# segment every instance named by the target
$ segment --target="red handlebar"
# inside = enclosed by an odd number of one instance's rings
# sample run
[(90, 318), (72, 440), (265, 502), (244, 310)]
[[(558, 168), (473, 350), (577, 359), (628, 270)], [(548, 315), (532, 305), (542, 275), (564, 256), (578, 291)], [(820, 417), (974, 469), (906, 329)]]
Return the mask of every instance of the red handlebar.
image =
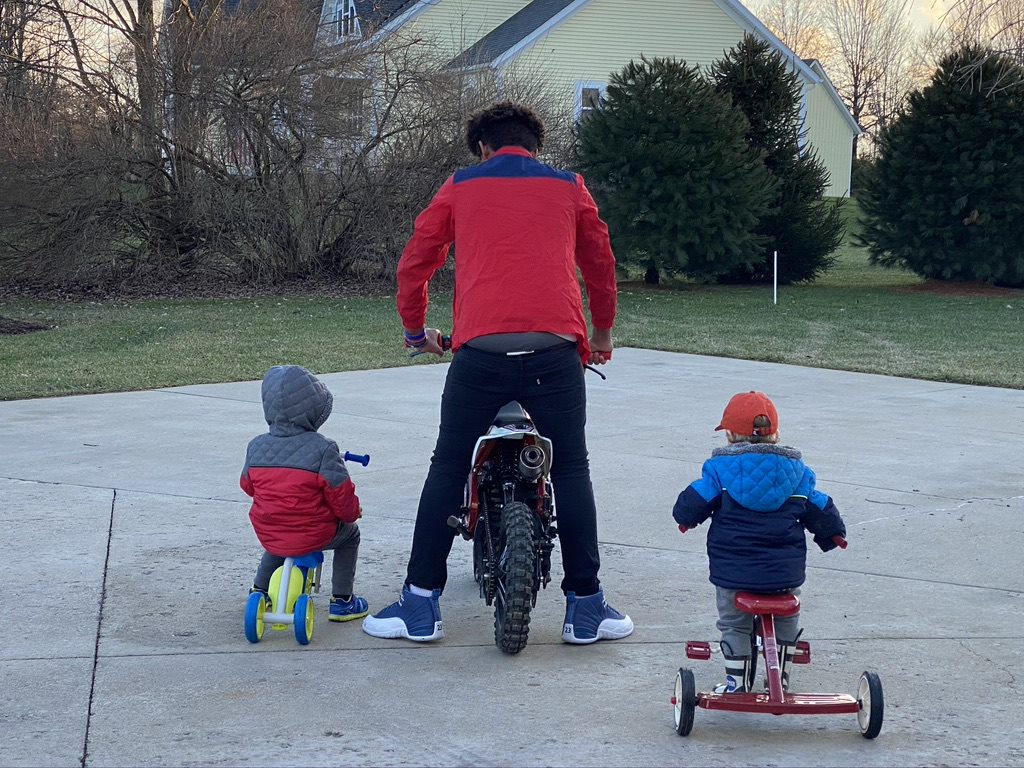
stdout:
[(848, 544), (847, 540), (842, 536), (838, 535), (834, 535), (832, 538), (833, 543), (834, 543), (840, 548), (845, 550), (847, 548)]

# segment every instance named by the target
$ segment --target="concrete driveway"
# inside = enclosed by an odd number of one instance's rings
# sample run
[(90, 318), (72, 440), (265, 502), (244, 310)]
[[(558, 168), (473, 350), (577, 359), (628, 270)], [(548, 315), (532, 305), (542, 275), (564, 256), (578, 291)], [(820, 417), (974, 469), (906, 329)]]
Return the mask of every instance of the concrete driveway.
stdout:
[[(259, 551), (237, 481), (247, 440), (264, 429), (257, 382), (0, 403), (0, 521), (7, 555), (0, 564), (5, 596), (0, 641), (0, 764), (7, 766), (348, 765), (526, 765), (1023, 766), (1021, 724), (1024, 719), (1024, 470), (1024, 392), (621, 348), (605, 370), (608, 381), (589, 376), (589, 441), (600, 519), (604, 583), (610, 602), (633, 617), (637, 631), (627, 640), (574, 648), (559, 641), (564, 602), (557, 588), (540, 594), (526, 650), (512, 658), (494, 648), (492, 615), (476, 594), (469, 545), (456, 541), (442, 605), (446, 638), (426, 646), (369, 638), (358, 625), (326, 622), (327, 595), (318, 596), (318, 627), (310, 646), (299, 647), (290, 633), (270, 633), (256, 646), (243, 637), (242, 613)], [(772, 395), (780, 409), (784, 442), (800, 448), (848, 522), (850, 549), (809, 555), (803, 622), (815, 661), (795, 670), (794, 690), (852, 693), (865, 668), (879, 672), (887, 699), (884, 728), (875, 742), (860, 737), (854, 716), (774, 717), (698, 711), (690, 738), (676, 736), (669, 701), (676, 668), (691, 665), (703, 690), (721, 677), (720, 662), (686, 662), (684, 640), (716, 638), (713, 587), (708, 583), (703, 528), (680, 537), (669, 513), (676, 496), (723, 438), (712, 431), (730, 395), (756, 387)], [(357, 588), (376, 611), (394, 599), (404, 574), (417, 499), (436, 432), (444, 364), (324, 375), (335, 396), (335, 411), (323, 430), (345, 449), (372, 454), (371, 466), (350, 468), (365, 510)]]

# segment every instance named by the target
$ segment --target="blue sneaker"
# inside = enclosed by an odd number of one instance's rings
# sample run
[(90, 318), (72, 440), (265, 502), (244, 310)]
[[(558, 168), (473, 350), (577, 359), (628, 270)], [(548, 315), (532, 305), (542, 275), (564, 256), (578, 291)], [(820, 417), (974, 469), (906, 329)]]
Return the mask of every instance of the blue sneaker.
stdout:
[(254, 586), (249, 590), (249, 594), (258, 593), (262, 594), (264, 596), (266, 603), (265, 610), (270, 613), (272, 609), (272, 602), (269, 594), (267, 590), (258, 588)]
[(589, 644), (604, 639), (611, 640), (625, 638), (633, 632), (634, 626), (631, 619), (608, 605), (604, 598), (603, 589), (592, 595), (578, 598), (574, 592), (567, 593), (567, 603), (562, 635), (563, 642), (575, 644)]
[(349, 621), (365, 617), (369, 613), (368, 608), (368, 603), (363, 597), (352, 595), (350, 600), (346, 600), (332, 597), (329, 608), (329, 620), (333, 622), (342, 622)]
[(404, 586), (399, 600), (376, 614), (363, 620), (362, 629), (369, 635), (380, 638), (403, 638), (420, 642), (436, 640), (443, 637), (442, 623), (439, 605), (440, 589), (435, 589), (429, 597), (415, 595), (409, 590), (408, 586)]

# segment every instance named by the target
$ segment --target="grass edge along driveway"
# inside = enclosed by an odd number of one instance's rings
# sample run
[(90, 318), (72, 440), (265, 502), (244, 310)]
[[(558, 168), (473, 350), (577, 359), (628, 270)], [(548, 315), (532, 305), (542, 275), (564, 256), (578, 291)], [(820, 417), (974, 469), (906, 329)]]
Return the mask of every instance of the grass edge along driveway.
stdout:
[[(615, 340), (618, 345), (972, 384), (1024, 389), (1024, 291), (942, 292), (921, 289), (918, 284), (845, 284), (835, 279), (808, 286), (782, 287), (778, 305), (773, 305), (771, 287), (684, 286), (674, 290), (651, 289), (631, 282), (621, 284)], [(319, 373), (406, 365), (393, 296), (360, 298), (268, 297), (245, 299), (159, 300), (68, 303), (0, 299), (0, 315), (51, 326), (49, 330), (0, 337), (0, 400), (144, 389), (191, 384), (260, 379), (270, 365), (295, 362)], [(451, 324), (450, 295), (436, 295), (430, 313), (430, 323), (447, 328)]]

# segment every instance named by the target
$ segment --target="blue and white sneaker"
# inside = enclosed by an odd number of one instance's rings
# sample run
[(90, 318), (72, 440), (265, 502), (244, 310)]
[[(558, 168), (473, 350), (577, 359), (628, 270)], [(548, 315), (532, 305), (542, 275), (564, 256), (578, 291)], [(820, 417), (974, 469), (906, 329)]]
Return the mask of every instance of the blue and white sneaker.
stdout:
[(602, 589), (593, 595), (578, 598), (574, 592), (567, 593), (567, 604), (562, 636), (564, 642), (575, 644), (590, 644), (602, 639), (611, 640), (625, 638), (633, 632), (634, 626), (631, 619), (607, 604)]
[(746, 690), (743, 685), (737, 677), (731, 674), (727, 674), (725, 682), (718, 685), (713, 689), (713, 693), (722, 694), (742, 693)]
[(415, 595), (409, 590), (408, 586), (404, 586), (399, 600), (376, 614), (363, 620), (362, 629), (369, 635), (380, 638), (403, 638), (419, 642), (425, 642), (443, 638), (442, 622), (439, 605), (440, 589), (435, 589), (429, 597)]
[(343, 622), (350, 621), (364, 617), (368, 615), (368, 603), (363, 597), (352, 595), (350, 600), (347, 601), (341, 598), (331, 597), (329, 609), (329, 620), (333, 622)]

